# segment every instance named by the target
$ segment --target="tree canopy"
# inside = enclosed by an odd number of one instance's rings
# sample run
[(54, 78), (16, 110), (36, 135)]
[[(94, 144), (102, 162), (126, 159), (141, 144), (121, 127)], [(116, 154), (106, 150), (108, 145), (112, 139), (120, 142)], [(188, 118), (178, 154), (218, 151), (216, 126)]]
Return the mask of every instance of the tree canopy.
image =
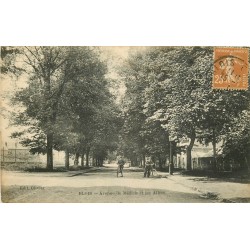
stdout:
[[(53, 149), (65, 151), (67, 168), (69, 155), (74, 155), (76, 166), (81, 155), (88, 166), (90, 153), (96, 165), (102, 165), (104, 160), (110, 151), (116, 151), (131, 160), (132, 165), (144, 164), (146, 155), (150, 155), (159, 167), (164, 167), (171, 154), (185, 150), (187, 155), (187, 168), (191, 170), (192, 149), (196, 141), (205, 144), (212, 143), (213, 147), (214, 170), (217, 169), (217, 158), (219, 150), (223, 157), (239, 162), (243, 166), (249, 166), (249, 90), (243, 91), (235, 90), (231, 91), (212, 89), (213, 67), (213, 47), (149, 47), (143, 50), (134, 49), (120, 65), (118, 72), (109, 72), (107, 61), (103, 60), (102, 53), (98, 48), (90, 47), (44, 47), (3, 47), (1, 57), (3, 63), (1, 69), (3, 74), (26, 75), (26, 86), (16, 91), (13, 100), (13, 104), (23, 106), (22, 111), (12, 113), (12, 124), (26, 125), (27, 129), (21, 132), (13, 133), (12, 137), (18, 137), (23, 145), (30, 147), (32, 153), (42, 153), (47, 155), (47, 169), (53, 169)], [(185, 148), (176, 147), (184, 139), (189, 141)], [(118, 79), (111, 79), (107, 77), (113, 73), (118, 74)], [(125, 94), (118, 97), (116, 93), (124, 93), (122, 86), (118, 84), (124, 84)], [(216, 148), (218, 141), (222, 144), (221, 149)]]
[[(123, 71), (125, 75), (127, 90), (125, 100), (125, 111), (127, 115), (125, 123), (130, 123), (132, 131), (141, 139), (143, 139), (142, 134), (147, 133), (146, 125), (158, 121), (164, 129), (165, 133), (180, 140), (183, 138), (189, 138), (189, 144), (187, 147), (187, 168), (191, 169), (191, 153), (195, 140), (205, 143), (212, 142), (214, 147), (214, 157), (216, 157), (216, 143), (224, 138), (227, 126), (231, 123), (232, 119), (238, 119), (241, 112), (248, 109), (249, 97), (249, 91), (224, 91), (212, 89), (213, 55), (213, 49), (209, 47), (152, 47), (145, 52), (134, 54), (129, 58)], [(150, 132), (153, 138), (161, 138), (151, 126)], [(141, 149), (150, 148), (150, 154), (154, 154), (151, 147), (146, 147), (145, 141), (140, 145), (138, 144)], [(154, 139), (150, 139), (149, 144), (151, 146), (154, 144)], [(216, 169), (216, 158), (214, 166)]]
[[(89, 47), (18, 47), (18, 51), (15, 59), (21, 61), (20, 67), (27, 75), (27, 87), (16, 92), (12, 102), (16, 104), (20, 104), (24, 107), (24, 111), (13, 115), (13, 123), (28, 126), (27, 130), (20, 133), (14, 133), (13, 137), (21, 137), (21, 144), (31, 147), (31, 152), (36, 153), (47, 153), (47, 169), (53, 169), (53, 149), (66, 150), (67, 153), (80, 154), (85, 150), (89, 151), (95, 141), (102, 140), (100, 137), (107, 136), (111, 129), (115, 133), (113, 122), (116, 122), (117, 113), (113, 99), (108, 89), (107, 79), (105, 77), (107, 70), (105, 62), (101, 60), (97, 49)], [(113, 143), (112, 140), (107, 140), (106, 147), (108, 143)]]

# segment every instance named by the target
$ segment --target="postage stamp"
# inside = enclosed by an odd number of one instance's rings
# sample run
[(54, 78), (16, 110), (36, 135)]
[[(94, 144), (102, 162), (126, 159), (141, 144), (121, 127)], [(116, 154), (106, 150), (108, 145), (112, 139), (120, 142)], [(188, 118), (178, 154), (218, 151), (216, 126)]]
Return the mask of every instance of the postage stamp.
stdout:
[(244, 90), (248, 89), (248, 58), (249, 48), (214, 48), (214, 61), (213, 84), (213, 88), (215, 89)]

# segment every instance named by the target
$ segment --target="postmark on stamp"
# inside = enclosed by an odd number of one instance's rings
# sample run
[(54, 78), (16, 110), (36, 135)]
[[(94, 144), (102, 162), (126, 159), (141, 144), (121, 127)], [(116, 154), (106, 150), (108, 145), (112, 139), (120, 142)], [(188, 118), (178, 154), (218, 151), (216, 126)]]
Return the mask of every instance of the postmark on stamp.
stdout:
[(214, 61), (213, 84), (213, 89), (245, 90), (248, 89), (248, 58), (249, 48), (214, 48)]

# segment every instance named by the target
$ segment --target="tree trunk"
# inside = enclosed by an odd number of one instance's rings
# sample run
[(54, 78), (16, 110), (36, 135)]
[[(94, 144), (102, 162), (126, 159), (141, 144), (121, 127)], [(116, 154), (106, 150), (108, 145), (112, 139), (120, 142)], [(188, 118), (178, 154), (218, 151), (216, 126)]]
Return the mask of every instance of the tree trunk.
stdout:
[(162, 162), (160, 156), (158, 156), (159, 169), (162, 170)]
[(84, 152), (82, 152), (81, 157), (81, 166), (83, 169), (84, 165)]
[(192, 156), (191, 154), (192, 150), (195, 140), (196, 134), (195, 136), (195, 131), (193, 130), (192, 132), (190, 144), (188, 145), (186, 150), (187, 162), (186, 161), (187, 170), (192, 170)]
[(187, 170), (192, 170), (191, 163), (191, 153), (192, 149), (188, 146), (186, 150), (186, 155), (187, 159), (186, 160), (186, 164)]
[(132, 162), (132, 166), (135, 166), (133, 167), (138, 166), (138, 162), (134, 159)]
[(77, 152), (75, 155), (74, 165), (77, 166), (78, 166), (79, 162), (79, 158), (80, 154)]
[(139, 166), (137, 165), (141, 162), (138, 162), (138, 159), (136, 155), (134, 155), (131, 161), (132, 166)]
[(145, 169), (145, 165), (146, 159), (145, 154), (143, 154), (142, 163), (143, 168)]
[(49, 170), (53, 170), (53, 133), (48, 133), (47, 136), (47, 164), (46, 168)]
[(86, 167), (89, 167), (89, 155), (90, 149), (91, 148), (87, 147), (86, 152)]
[(66, 169), (69, 169), (69, 151), (67, 148), (65, 151), (65, 165)]
[(173, 141), (171, 141), (169, 142), (170, 148), (169, 163), (169, 174), (172, 175), (173, 173)]
[(245, 155), (244, 159), (245, 158), (246, 169), (248, 170), (248, 173), (250, 173), (250, 166), (249, 166), (247, 157)]
[(162, 168), (166, 168), (166, 157), (164, 157), (162, 164)]
[(137, 160), (136, 162), (135, 157), (131, 158), (131, 166), (133, 167), (137, 166)]
[(217, 170), (217, 166), (216, 151), (216, 141), (215, 130), (213, 127), (212, 134), (213, 137), (212, 138), (213, 152), (213, 170), (215, 171)]

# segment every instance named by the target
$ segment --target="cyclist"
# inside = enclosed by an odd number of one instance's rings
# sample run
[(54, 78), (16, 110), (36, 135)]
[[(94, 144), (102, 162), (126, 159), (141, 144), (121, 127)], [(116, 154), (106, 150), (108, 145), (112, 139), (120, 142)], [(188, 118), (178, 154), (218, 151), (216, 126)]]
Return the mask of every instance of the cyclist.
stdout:
[(117, 165), (118, 163), (117, 172), (117, 178), (120, 172), (121, 173), (121, 177), (123, 177), (123, 168), (125, 164), (125, 160), (120, 156), (118, 159)]
[(154, 164), (151, 159), (151, 157), (146, 157), (145, 167), (144, 172), (144, 177), (148, 177), (149, 178), (151, 173), (151, 171), (153, 175), (153, 170)]

